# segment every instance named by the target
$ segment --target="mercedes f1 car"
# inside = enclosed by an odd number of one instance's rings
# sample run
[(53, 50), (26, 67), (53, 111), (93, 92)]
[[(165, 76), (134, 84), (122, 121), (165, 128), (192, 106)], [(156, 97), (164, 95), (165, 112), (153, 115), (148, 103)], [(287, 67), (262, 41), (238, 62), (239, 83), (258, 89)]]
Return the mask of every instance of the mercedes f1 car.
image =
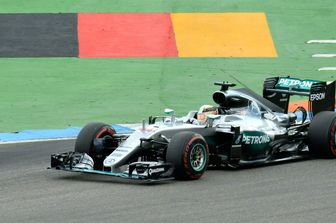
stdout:
[[(265, 79), (263, 87), (263, 97), (246, 88), (232, 89), (235, 85), (227, 82), (215, 83), (221, 89), (213, 93), (213, 100), (218, 105), (204, 107), (198, 111), (191, 111), (185, 116), (179, 118), (175, 116), (174, 110), (166, 109), (164, 116), (149, 117), (148, 123), (144, 122), (130, 134), (118, 134), (110, 125), (103, 123), (90, 123), (81, 130), (76, 141), (74, 151), (51, 155), (51, 168), (68, 171), (101, 174), (137, 180), (154, 181), (173, 179), (191, 180), (200, 178), (209, 166), (226, 166), (232, 168), (306, 158), (313, 156), (329, 158), (336, 158), (336, 140), (335, 85), (335, 81), (329, 82), (310, 80), (304, 80), (288, 77), (274, 77)], [(308, 96), (308, 108), (299, 107), (293, 112), (288, 112), (289, 99), (293, 95)]]

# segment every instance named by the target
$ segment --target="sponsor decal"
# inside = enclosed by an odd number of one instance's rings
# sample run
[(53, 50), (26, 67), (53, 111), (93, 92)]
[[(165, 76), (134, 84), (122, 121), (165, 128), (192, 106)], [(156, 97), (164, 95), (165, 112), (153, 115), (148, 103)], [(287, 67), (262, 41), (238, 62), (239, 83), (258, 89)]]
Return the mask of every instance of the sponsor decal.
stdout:
[(302, 80), (294, 78), (280, 78), (277, 84), (276, 83), (276, 88), (283, 88), (287, 89), (291, 88), (295, 90), (309, 91), (314, 83), (318, 83), (320, 81), (310, 80)]
[(114, 158), (110, 157), (106, 158), (104, 161), (104, 165), (108, 166), (116, 162), (116, 160)]
[(148, 171), (149, 175), (156, 173), (164, 172), (165, 170), (163, 167), (162, 168), (158, 168), (150, 169)]
[(122, 153), (128, 153), (129, 151), (129, 150), (117, 148), (115, 151)]
[(312, 101), (319, 101), (325, 99), (325, 92), (321, 93), (318, 93), (310, 94), (310, 96), (309, 100)]
[(256, 159), (260, 159), (264, 158), (268, 155), (271, 148), (269, 144), (272, 140), (272, 136), (267, 135), (265, 132), (257, 131), (245, 131), (243, 134), (242, 143), (243, 141), (242, 148), (242, 159), (251, 160)]
[(111, 155), (114, 157), (120, 157), (124, 156), (124, 154), (116, 152), (115, 152)]
[(235, 141), (234, 144), (237, 145), (241, 143), (241, 139), (242, 137), (240, 134)]
[(243, 140), (242, 140), (245, 144), (249, 144), (253, 145), (269, 143), (271, 140), (269, 136), (268, 135), (252, 136), (247, 135), (243, 135)]

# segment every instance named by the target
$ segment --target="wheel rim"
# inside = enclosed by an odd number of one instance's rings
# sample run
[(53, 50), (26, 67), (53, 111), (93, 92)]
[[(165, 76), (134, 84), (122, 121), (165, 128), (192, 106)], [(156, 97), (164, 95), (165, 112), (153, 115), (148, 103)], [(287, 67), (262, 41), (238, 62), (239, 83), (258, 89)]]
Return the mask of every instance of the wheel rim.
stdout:
[(190, 155), (190, 163), (193, 170), (198, 171), (202, 171), (206, 164), (206, 150), (205, 146), (199, 143), (195, 145), (194, 145), (191, 150)]

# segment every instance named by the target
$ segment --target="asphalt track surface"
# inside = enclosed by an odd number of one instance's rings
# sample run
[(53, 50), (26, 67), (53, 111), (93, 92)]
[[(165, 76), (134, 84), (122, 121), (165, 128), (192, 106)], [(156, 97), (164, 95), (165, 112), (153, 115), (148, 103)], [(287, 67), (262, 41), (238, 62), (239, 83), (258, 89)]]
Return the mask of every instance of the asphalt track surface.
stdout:
[(336, 160), (310, 160), (239, 170), (208, 170), (202, 179), (195, 181), (174, 181), (156, 184), (144, 184), (134, 183), (106, 176), (98, 176), (68, 173), (60, 171), (47, 170), (50, 153), (72, 150), (74, 143), (73, 139), (65, 141), (42, 142), (0, 145), (0, 222), (157, 222), (268, 222), (335, 222), (336, 190)]

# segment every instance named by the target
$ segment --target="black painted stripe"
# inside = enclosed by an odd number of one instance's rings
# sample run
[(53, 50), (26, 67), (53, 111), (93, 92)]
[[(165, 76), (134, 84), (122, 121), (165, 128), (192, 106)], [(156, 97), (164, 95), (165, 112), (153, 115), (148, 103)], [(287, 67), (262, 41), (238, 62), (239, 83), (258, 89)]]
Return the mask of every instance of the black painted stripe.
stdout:
[(58, 14), (44, 13), (40, 14), (0, 14), (0, 57), (78, 57), (78, 46), (77, 23), (77, 13), (62, 13)]

